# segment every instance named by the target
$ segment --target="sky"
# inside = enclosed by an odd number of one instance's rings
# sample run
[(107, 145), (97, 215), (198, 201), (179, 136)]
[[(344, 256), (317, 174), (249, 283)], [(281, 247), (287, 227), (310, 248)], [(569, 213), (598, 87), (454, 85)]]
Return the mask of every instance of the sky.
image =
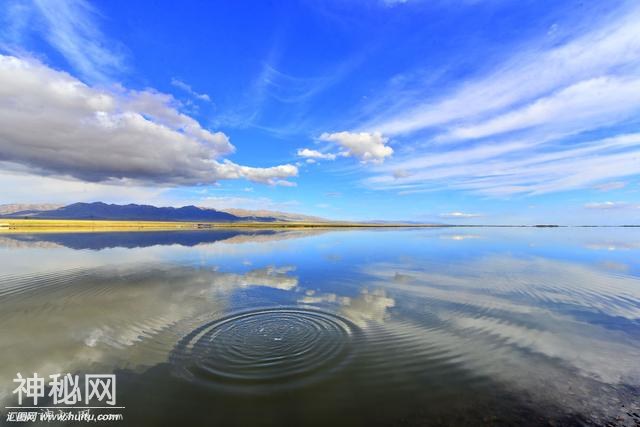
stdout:
[(69, 203), (78, 202), (143, 203), (164, 206), (193, 205), (216, 208), (272, 209), (349, 220), (397, 220), (465, 224), (640, 224), (640, 5), (637, 1), (541, 0), (345, 0), (226, 2), (1, 0), (0, 5), (0, 203)]

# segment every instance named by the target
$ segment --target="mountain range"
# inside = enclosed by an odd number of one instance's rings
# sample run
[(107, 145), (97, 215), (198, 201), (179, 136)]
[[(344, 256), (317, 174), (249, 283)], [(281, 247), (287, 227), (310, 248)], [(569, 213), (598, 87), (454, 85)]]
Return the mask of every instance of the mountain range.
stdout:
[(50, 204), (29, 205), (23, 204), (10, 204), (0, 205), (0, 217), (9, 218), (64, 219), (126, 220), (173, 221), (237, 222), (246, 221), (274, 222), (279, 221), (289, 222), (306, 221), (323, 222), (328, 220), (316, 217), (267, 210), (255, 211), (238, 209), (218, 210), (190, 205), (177, 208), (173, 207), (158, 207), (150, 205), (130, 204), (125, 205), (109, 204), (101, 202), (75, 203), (66, 206)]

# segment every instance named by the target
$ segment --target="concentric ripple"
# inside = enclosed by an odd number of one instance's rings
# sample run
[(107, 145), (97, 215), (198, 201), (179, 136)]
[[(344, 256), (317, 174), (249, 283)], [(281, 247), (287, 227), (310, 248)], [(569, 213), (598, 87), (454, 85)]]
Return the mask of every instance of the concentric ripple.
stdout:
[(349, 359), (353, 349), (352, 340), (358, 328), (347, 320), (332, 314), (314, 310), (294, 308), (273, 309), (265, 309), (237, 314), (205, 324), (183, 339), (174, 352), (173, 361), (185, 376), (192, 380), (217, 383), (243, 385), (295, 384), (297, 379), (302, 380), (327, 375), (345, 364)]

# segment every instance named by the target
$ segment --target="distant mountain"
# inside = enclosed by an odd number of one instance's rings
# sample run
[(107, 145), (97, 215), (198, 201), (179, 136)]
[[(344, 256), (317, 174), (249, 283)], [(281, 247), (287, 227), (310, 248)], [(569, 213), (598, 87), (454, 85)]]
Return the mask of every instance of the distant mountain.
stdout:
[[(55, 204), (0, 204), (0, 218), (66, 219), (89, 220), (172, 221), (197, 222), (283, 222), (316, 223), (331, 225), (351, 224), (347, 221), (333, 220), (315, 216), (271, 210), (253, 210), (229, 208), (216, 210), (212, 208), (189, 205), (181, 207), (158, 207), (151, 205), (134, 204), (120, 205), (101, 202), (83, 203), (79, 202), (64, 206)], [(422, 222), (402, 221), (359, 221), (363, 224), (382, 225), (426, 225)], [(446, 225), (435, 223), (431, 225)]]
[(266, 210), (251, 210), (235, 209), (217, 210), (210, 208), (191, 206), (186, 206), (178, 208), (170, 207), (158, 207), (149, 205), (130, 204), (126, 205), (108, 204), (101, 202), (76, 203), (65, 206), (52, 204), (20, 204), (0, 205), (0, 217), (47, 219), (84, 219), (107, 220), (129, 220), (219, 222), (249, 221), (270, 222), (280, 221), (289, 222), (329, 222), (325, 219), (311, 216)]
[(211, 209), (204, 209), (193, 206), (186, 206), (178, 208), (170, 207), (157, 207), (149, 205), (142, 205), (132, 204), (124, 205), (108, 204), (100, 202), (92, 203), (75, 203), (70, 205), (47, 210), (37, 210), (31, 209), (12, 212), (1, 216), (8, 217), (24, 217), (44, 219), (85, 219), (108, 220), (142, 220), (165, 221), (200, 221), (223, 222), (240, 221), (244, 219), (232, 214)]
[(65, 206), (61, 204), (2, 204), (0, 207), (0, 215), (7, 215), (11, 214), (20, 213), (24, 216), (28, 216), (30, 213), (34, 213), (42, 211), (54, 210)]
[(236, 216), (247, 218), (271, 218), (279, 221), (298, 222), (331, 222), (324, 218), (314, 216), (270, 210), (256, 210), (236, 209), (230, 208), (228, 209), (220, 209), (221, 211), (229, 213)]

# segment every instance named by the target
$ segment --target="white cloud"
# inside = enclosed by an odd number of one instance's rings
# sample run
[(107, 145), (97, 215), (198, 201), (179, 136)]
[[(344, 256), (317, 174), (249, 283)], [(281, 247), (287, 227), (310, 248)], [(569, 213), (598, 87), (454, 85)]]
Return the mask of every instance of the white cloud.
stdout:
[(100, 30), (97, 20), (98, 14), (91, 4), (83, 0), (72, 0), (61, 2), (53, 2), (46, 0), (33, 0), (36, 24), (43, 26), (41, 33), (46, 40), (65, 57), (70, 64), (85, 78), (91, 81), (105, 81), (109, 79), (110, 74), (120, 71), (124, 68), (124, 55), (118, 52), (118, 44), (111, 40), (107, 40)]
[(387, 6), (395, 6), (400, 4), (404, 4), (408, 2), (408, 0), (382, 0), (382, 3)]
[(335, 160), (336, 155), (331, 153), (323, 153), (319, 151), (306, 148), (302, 148), (297, 150), (297, 155), (300, 157), (311, 159)]
[[(621, 10), (615, 17), (605, 16), (603, 20), (608, 22), (586, 33), (576, 35), (566, 43), (550, 48), (543, 48), (534, 45), (520, 47), (512, 58), (498, 66), (484, 76), (468, 81), (437, 99), (431, 99), (417, 105), (392, 93), (389, 97), (396, 100), (397, 105), (391, 105), (388, 111), (384, 111), (362, 126), (363, 129), (372, 129), (388, 135), (404, 134), (431, 127), (444, 125), (449, 123), (480, 119), (510, 107), (529, 103), (554, 91), (560, 91), (581, 82), (611, 75), (635, 76), (640, 64), (640, 29), (637, 24), (640, 14), (640, 8), (632, 10)], [(411, 107), (392, 112), (402, 105), (415, 105)], [(415, 96), (416, 91), (412, 91), (410, 95)]]
[(238, 197), (214, 196), (210, 196), (188, 203), (180, 202), (183, 204), (195, 204), (199, 206), (217, 209), (229, 209), (233, 208), (238, 209), (255, 210), (291, 211), (290, 210), (297, 207), (299, 203), (295, 201), (275, 201), (269, 198), (263, 197)]
[(323, 133), (319, 139), (323, 141), (334, 142), (338, 144), (347, 150), (345, 155), (349, 156), (353, 156), (359, 159), (363, 162), (371, 162), (378, 163), (382, 161), (393, 154), (393, 149), (385, 144), (388, 142), (388, 139), (378, 132), (369, 133), (365, 132), (356, 133), (343, 131), (334, 133)]
[[(567, 34), (563, 42), (550, 45), (545, 36), (515, 50), (509, 59), (480, 75), (465, 80), (450, 90), (434, 94), (433, 87), (415, 78), (400, 90), (392, 90), (374, 105), (389, 105), (357, 128), (396, 136), (404, 149), (383, 165), (373, 168), (375, 175), (363, 181), (369, 188), (398, 191), (404, 194), (445, 189), (459, 189), (491, 196), (503, 197), (518, 194), (531, 195), (595, 187), (605, 182), (619, 180), (640, 174), (640, 134), (625, 134), (640, 114), (640, 39), (640, 7), (631, 2), (619, 6), (615, 12), (598, 16), (598, 22), (575, 26), (574, 34)], [(607, 136), (585, 142), (586, 132)], [(408, 139), (419, 132), (424, 136), (418, 141)], [(602, 187), (606, 189), (621, 188), (615, 185)]]
[(172, 78), (171, 83), (174, 86), (184, 91), (193, 97), (202, 101), (211, 102), (209, 95), (203, 93), (199, 93), (193, 90), (190, 85), (176, 78)]
[(67, 204), (78, 202), (85, 202), (102, 201), (121, 204), (132, 203), (138, 203), (142, 200), (148, 203), (157, 203), (161, 205), (168, 205), (161, 195), (164, 190), (158, 187), (120, 184), (116, 185), (112, 184), (80, 181), (69, 177), (39, 176), (22, 172), (3, 171), (3, 166), (0, 162), (0, 200), (18, 203), (39, 203), (55, 201), (56, 203)]
[[(276, 210), (289, 210), (298, 205), (296, 201), (288, 201), (280, 202), (264, 197), (242, 197), (208, 196), (211, 191), (218, 191), (207, 188), (185, 191), (189, 188), (165, 188), (154, 185), (140, 185), (126, 181), (108, 183), (80, 181), (70, 177), (46, 176), (39, 176), (27, 173), (2, 170), (5, 166), (0, 162), (0, 200), (18, 203), (43, 203), (54, 202), (62, 204), (101, 201), (108, 203), (125, 204), (142, 202), (158, 206), (170, 206), (179, 207), (187, 205), (193, 205), (217, 208), (216, 207)], [(250, 194), (252, 189), (248, 187), (243, 190)]]
[(225, 159), (221, 164), (218, 162), (218, 172), (223, 179), (239, 179), (244, 178), (254, 182), (265, 183), (273, 185), (288, 186), (295, 186), (295, 183), (283, 180), (277, 178), (296, 176), (298, 171), (296, 167), (292, 165), (282, 165), (266, 168), (258, 168), (238, 165)]
[(590, 209), (602, 209), (606, 210), (617, 209), (636, 208), (638, 207), (626, 202), (620, 202), (607, 201), (603, 202), (594, 202), (585, 204), (585, 208)]
[(620, 181), (614, 181), (616, 182), (611, 182), (600, 184), (595, 186), (595, 188), (601, 191), (610, 191), (624, 188), (626, 186), (626, 182)]
[(600, 77), (579, 82), (550, 95), (539, 99), (528, 105), (479, 123), (454, 128), (441, 138), (448, 140), (460, 140), (486, 137), (506, 132), (538, 126), (552, 129), (556, 132), (573, 133), (620, 121), (635, 112), (640, 111), (640, 78), (625, 79), (610, 77)]
[(297, 183), (285, 180), (273, 180), (271, 183), (271, 185), (286, 187), (296, 187), (297, 185)]
[(210, 184), (222, 179), (241, 179), (270, 184), (286, 184), (285, 178), (297, 176), (297, 167), (288, 164), (265, 168), (256, 168), (236, 164), (228, 160), (219, 161), (220, 157), (233, 152), (234, 148), (225, 134), (204, 129), (196, 120), (178, 111), (175, 100), (171, 96), (150, 90), (136, 91), (121, 88), (111, 91), (88, 86), (66, 73), (54, 70), (39, 62), (0, 55), (0, 161), (25, 167), (35, 174), (68, 176), (91, 182), (116, 182), (125, 180), (134, 183), (148, 183), (178, 185)]
[(453, 212), (447, 213), (443, 213), (439, 215), (442, 218), (461, 219), (465, 219), (481, 217), (482, 216), (481, 214), (473, 213), (467, 213), (455, 211)]
[[(640, 155), (640, 134), (622, 134), (614, 137), (556, 147), (537, 146), (526, 141), (476, 146), (443, 152), (430, 152), (397, 161), (374, 169), (377, 174), (364, 180), (367, 186), (378, 189), (407, 190), (461, 189), (491, 196), (507, 196), (515, 194), (540, 194), (589, 187), (602, 182), (640, 174), (640, 164), (637, 160)], [(406, 171), (401, 175), (396, 174), (397, 170)]]

